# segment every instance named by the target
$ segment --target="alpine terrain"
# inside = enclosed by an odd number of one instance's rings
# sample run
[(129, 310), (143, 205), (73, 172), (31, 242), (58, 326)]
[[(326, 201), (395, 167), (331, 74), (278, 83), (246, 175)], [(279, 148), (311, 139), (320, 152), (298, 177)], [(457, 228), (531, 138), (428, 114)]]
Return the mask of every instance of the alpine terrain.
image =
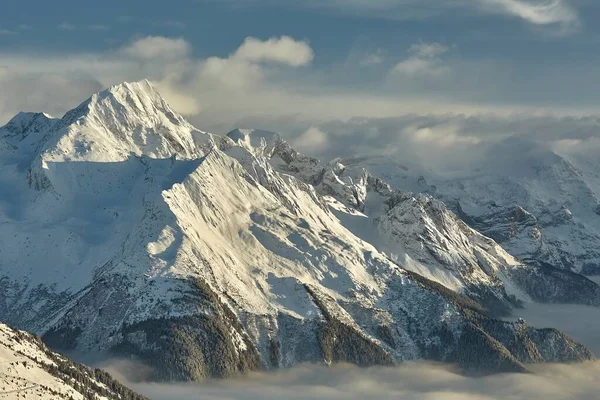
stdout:
[[(555, 329), (540, 329), (495, 319), (526, 302), (576, 302), (600, 305), (600, 287), (578, 274), (527, 259), (517, 246), (530, 246), (513, 238), (528, 236), (543, 219), (524, 211), (514, 235), (504, 236), (493, 219), (512, 218), (502, 213), (472, 221), (452, 211), (466, 213), (467, 204), (444, 203), (449, 197), (398, 191), (395, 182), (339, 159), (327, 164), (298, 153), (275, 133), (239, 129), (224, 137), (198, 130), (172, 110), (148, 81), (118, 85), (96, 94), (58, 120), (46, 114), (20, 113), (0, 130), (0, 290), (0, 320), (38, 335), (54, 350), (96, 358), (128, 357), (155, 368), (153, 380), (197, 380), (208, 377), (228, 377), (245, 371), (286, 367), (305, 362), (389, 365), (407, 360), (424, 359), (455, 363), (465, 369), (490, 372), (527, 371), (527, 363), (584, 361), (593, 357), (590, 351)], [(569, 208), (585, 207), (575, 202)]]
[(394, 186), (406, 190), (425, 192), (443, 201), (463, 220), (473, 228), (495, 240), (513, 255), (526, 262), (539, 266), (550, 274), (566, 275), (563, 271), (592, 275), (600, 275), (600, 254), (596, 245), (600, 239), (600, 180), (597, 156), (590, 151), (573, 151), (547, 146), (521, 137), (512, 137), (489, 147), (484, 161), (470, 170), (449, 178), (429, 170), (423, 166), (406, 166), (399, 160), (389, 157), (372, 157), (343, 160), (351, 166), (368, 168), (374, 176), (385, 179)]
[(0, 323), (0, 357), (2, 361), (0, 365), (0, 398), (49, 399), (82, 400), (86, 399), (101, 400), (142, 400), (146, 398), (129, 390), (114, 380), (106, 373), (99, 369), (93, 370), (79, 364), (74, 363), (65, 357), (51, 351), (43, 344), (39, 338), (25, 332), (14, 330)]

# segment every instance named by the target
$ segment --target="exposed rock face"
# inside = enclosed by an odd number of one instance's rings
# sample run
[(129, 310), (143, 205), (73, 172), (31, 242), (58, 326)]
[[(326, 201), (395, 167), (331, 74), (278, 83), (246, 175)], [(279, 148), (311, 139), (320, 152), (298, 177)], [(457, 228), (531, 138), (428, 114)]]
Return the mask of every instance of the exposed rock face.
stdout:
[[(118, 85), (92, 97), (39, 134), (37, 144), (22, 153), (20, 140), (0, 152), (0, 189), (13, 193), (12, 201), (0, 202), (0, 241), (4, 244), (0, 261), (0, 285), (5, 295), (0, 302), (0, 318), (41, 335), (54, 348), (137, 358), (155, 367), (155, 380), (195, 380), (207, 377), (228, 377), (244, 371), (291, 366), (301, 362), (350, 362), (362, 365), (387, 364), (416, 359), (450, 361), (487, 371), (523, 371), (523, 362), (589, 359), (592, 354), (560, 334), (551, 337), (557, 344), (546, 348), (544, 331), (528, 330), (526, 335), (515, 335), (516, 325), (489, 319), (493, 303), (505, 308), (518, 304), (528, 286), (512, 287), (511, 270), (526, 268), (493, 242), (465, 225), (441, 203), (423, 195), (398, 195), (385, 183), (363, 170), (351, 174), (340, 162), (325, 170), (317, 161), (297, 153), (275, 135), (263, 132), (257, 137), (240, 130), (236, 141), (199, 131), (171, 110), (148, 82)], [(387, 256), (400, 245), (411, 247), (405, 258)], [(357, 218), (368, 220), (370, 228), (361, 234)], [(369, 235), (373, 230), (385, 233), (388, 243)], [(363, 216), (380, 206), (372, 222)]]
[(12, 329), (6, 325), (0, 323), (0, 396), (7, 398), (46, 399), (95, 399), (99, 398), (111, 400), (147, 400), (146, 398), (135, 393), (117, 382), (107, 373), (98, 369), (94, 370), (73, 362), (67, 358), (48, 349), (39, 338), (27, 333)]

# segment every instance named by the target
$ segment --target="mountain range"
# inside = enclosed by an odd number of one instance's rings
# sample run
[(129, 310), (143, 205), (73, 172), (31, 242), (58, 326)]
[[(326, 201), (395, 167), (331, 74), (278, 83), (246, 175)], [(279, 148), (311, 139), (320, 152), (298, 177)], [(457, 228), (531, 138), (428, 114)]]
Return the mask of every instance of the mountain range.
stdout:
[(595, 192), (584, 172), (553, 153), (522, 161), (531, 173), (521, 176), (480, 171), (462, 180), (446, 181), (414, 176), (387, 159), (318, 160), (295, 151), (279, 134), (257, 130), (234, 130), (224, 137), (199, 130), (175, 112), (149, 81), (119, 84), (96, 94), (58, 120), (46, 114), (20, 113), (0, 130), (0, 290), (0, 321), (41, 336), (50, 348), (85, 359), (132, 358), (155, 368), (151, 379), (183, 381), (232, 376), (242, 372), (287, 367), (304, 362), (390, 365), (415, 358), (454, 363), (466, 370), (494, 372), (527, 371), (526, 363), (583, 361), (594, 357), (588, 349), (555, 329), (534, 329), (525, 323), (497, 320), (528, 301), (600, 305), (600, 287), (580, 274), (596, 272), (595, 222), (584, 218), (599, 218)]

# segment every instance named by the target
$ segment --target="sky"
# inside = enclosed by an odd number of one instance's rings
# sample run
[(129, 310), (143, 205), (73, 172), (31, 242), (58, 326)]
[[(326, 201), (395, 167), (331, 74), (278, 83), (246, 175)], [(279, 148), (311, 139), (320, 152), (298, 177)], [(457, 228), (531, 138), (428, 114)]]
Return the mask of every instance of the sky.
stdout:
[[(344, 135), (347, 130), (356, 130), (357, 120), (364, 131), (380, 130), (392, 122), (398, 127), (389, 140), (396, 140), (408, 114), (431, 118), (433, 124), (444, 127), (429, 137), (450, 136), (445, 147), (487, 134), (488, 127), (498, 130), (498, 118), (508, 124), (516, 114), (526, 127), (547, 124), (547, 118), (584, 118), (594, 126), (600, 88), (599, 47), (600, 41), (600, 3), (593, 0), (173, 0), (169, 2), (153, 0), (108, 0), (88, 3), (72, 0), (3, 0), (0, 15), (0, 125), (19, 111), (44, 111), (59, 116), (103, 88), (124, 81), (151, 79), (173, 107), (201, 129), (222, 133), (239, 126), (277, 130), (294, 141), (301, 149), (328, 157), (323, 151)], [(481, 122), (477, 132), (465, 132), (473, 118)]]

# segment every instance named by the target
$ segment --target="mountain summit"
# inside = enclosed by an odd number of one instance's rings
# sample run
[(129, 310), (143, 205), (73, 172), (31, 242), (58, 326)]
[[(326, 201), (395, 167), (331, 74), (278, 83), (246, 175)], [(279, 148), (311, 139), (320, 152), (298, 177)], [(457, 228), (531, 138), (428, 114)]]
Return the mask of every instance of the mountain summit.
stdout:
[[(246, 371), (290, 366), (304, 362), (347, 362), (363, 365), (387, 365), (411, 359), (439, 360), (488, 371), (526, 371), (525, 363), (576, 361), (593, 357), (587, 349), (554, 329), (542, 330), (489, 318), (494, 312), (486, 296), (493, 292), (504, 307), (513, 307), (527, 297), (520, 285), (508, 298), (512, 259), (488, 239), (458, 223), (444, 205), (422, 197), (401, 197), (387, 184), (370, 176), (366, 170), (352, 171), (337, 161), (324, 165), (295, 151), (276, 134), (239, 130), (224, 138), (197, 130), (171, 109), (148, 81), (115, 86), (94, 96), (35, 134), (39, 139), (33, 151), (10, 141), (10, 150), (0, 152), (0, 190), (12, 196), (0, 198), (0, 241), (4, 244), (0, 261), (0, 288), (5, 295), (0, 305), (0, 319), (43, 336), (44, 341), (55, 349), (100, 357), (132, 357), (155, 368), (154, 380), (194, 380), (210, 377), (228, 377)], [(424, 249), (419, 263), (434, 272), (424, 277), (404, 259), (390, 256), (390, 247), (424, 244), (428, 250), (439, 249), (432, 257)], [(483, 291), (447, 283), (441, 275), (461, 284), (472, 282)], [(366, 231), (359, 229), (358, 219), (376, 222)], [(383, 231), (390, 242), (363, 232)], [(483, 273), (487, 281), (459, 280)], [(444, 225), (463, 233), (450, 239)], [(454, 257), (441, 257), (457, 247), (464, 252)], [(464, 253), (471, 264), (460, 264)], [(0, 132), (13, 132), (5, 126)]]

